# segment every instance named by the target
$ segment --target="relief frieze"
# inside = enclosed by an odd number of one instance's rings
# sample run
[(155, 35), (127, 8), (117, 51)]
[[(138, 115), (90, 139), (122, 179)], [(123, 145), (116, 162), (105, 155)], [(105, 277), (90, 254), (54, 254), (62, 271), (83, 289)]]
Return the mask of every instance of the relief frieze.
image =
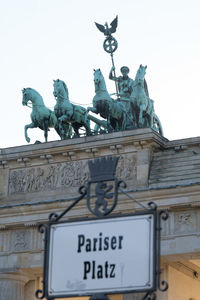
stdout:
[[(79, 187), (87, 183), (89, 177), (88, 160), (83, 160), (81, 161), (75, 161), (59, 163), (44, 166), (24, 168), (22, 169), (16, 169), (10, 170), (9, 177), (9, 186), (8, 191), (10, 195), (15, 194), (38, 192), (73, 187)], [(134, 155), (125, 155), (120, 157), (116, 173), (118, 179), (128, 180), (136, 178), (136, 168), (135, 163), (136, 159)]]
[(52, 165), (28, 168), (15, 170), (11, 170), (9, 176), (9, 194), (23, 193), (38, 192), (68, 187), (75, 187), (83, 185), (88, 179), (89, 174), (88, 171), (88, 167), (85, 161), (77, 161), (75, 162), (71, 162), (52, 164)]

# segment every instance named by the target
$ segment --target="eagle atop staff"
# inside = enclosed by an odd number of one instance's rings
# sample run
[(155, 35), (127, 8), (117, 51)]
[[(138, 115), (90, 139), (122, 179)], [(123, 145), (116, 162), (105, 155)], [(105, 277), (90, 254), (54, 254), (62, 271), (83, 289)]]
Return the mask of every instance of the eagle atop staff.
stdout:
[(105, 36), (111, 36), (112, 33), (116, 32), (116, 30), (118, 23), (118, 16), (116, 16), (116, 18), (110, 23), (111, 27), (109, 27), (107, 22), (106, 21), (105, 25), (102, 25), (95, 22), (95, 24), (100, 31), (104, 33)]

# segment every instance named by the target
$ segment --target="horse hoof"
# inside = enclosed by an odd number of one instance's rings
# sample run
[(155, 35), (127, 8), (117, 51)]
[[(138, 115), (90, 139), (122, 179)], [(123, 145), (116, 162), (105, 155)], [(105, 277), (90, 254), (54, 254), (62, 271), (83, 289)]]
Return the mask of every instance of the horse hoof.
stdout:
[(139, 128), (143, 128), (143, 123), (142, 122), (138, 122), (138, 124)]

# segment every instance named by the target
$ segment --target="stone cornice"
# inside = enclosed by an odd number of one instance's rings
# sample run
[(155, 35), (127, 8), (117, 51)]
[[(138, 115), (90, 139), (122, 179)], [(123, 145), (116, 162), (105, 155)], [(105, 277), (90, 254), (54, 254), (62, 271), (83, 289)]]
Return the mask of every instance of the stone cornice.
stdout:
[[(27, 162), (29, 159), (29, 157), (38, 157), (46, 152), (47, 157), (41, 157), (41, 159), (47, 158), (48, 159), (52, 158), (50, 153), (57, 154), (67, 153), (69, 156), (73, 156), (73, 152), (82, 150), (83, 151), (89, 148), (92, 150), (85, 153), (96, 152), (96, 148), (102, 148), (112, 145), (111, 149), (120, 149), (120, 142), (123, 142), (123, 144), (132, 144), (136, 147), (143, 148), (151, 146), (166, 149), (173, 148), (177, 151), (186, 149), (186, 148), (194, 145), (200, 147), (200, 137), (196, 137), (184, 139), (170, 141), (165, 138), (161, 136), (150, 128), (145, 128), (143, 129), (139, 129), (120, 132), (109, 133), (95, 136), (91, 136), (61, 141), (54, 141), (46, 143), (36, 144), (29, 144), (20, 146), (5, 148), (0, 149), (0, 163), (6, 165), (8, 160), (19, 159), (19, 162), (22, 162), (19, 156), (23, 157), (22, 161)], [(74, 151), (70, 151), (70, 150), (73, 146)]]
[(147, 148), (165, 148), (167, 140), (151, 129), (147, 128), (145, 129), (140, 129), (121, 132), (117, 132), (95, 136), (73, 139), (62, 141), (56, 141), (39, 144), (34, 144), (1, 149), (0, 152), (0, 166), (8, 166), (10, 161), (14, 161), (19, 166), (27, 166), (32, 164), (31, 160), (37, 159), (41, 163), (49, 163), (57, 161), (59, 155), (59, 161), (65, 160), (87, 159), (100, 156), (100, 150), (102, 155), (110, 155), (127, 152), (126, 147), (131, 145), (131, 151)]

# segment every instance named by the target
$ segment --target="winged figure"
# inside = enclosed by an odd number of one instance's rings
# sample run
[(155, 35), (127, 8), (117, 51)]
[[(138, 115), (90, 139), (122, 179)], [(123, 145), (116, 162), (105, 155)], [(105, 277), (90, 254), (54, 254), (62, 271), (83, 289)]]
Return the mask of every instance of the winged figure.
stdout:
[(106, 21), (105, 25), (102, 25), (95, 22), (95, 24), (100, 31), (104, 33), (105, 36), (111, 36), (112, 33), (116, 32), (116, 30), (118, 23), (118, 16), (116, 16), (116, 18), (110, 23), (111, 27), (109, 27), (107, 22)]

